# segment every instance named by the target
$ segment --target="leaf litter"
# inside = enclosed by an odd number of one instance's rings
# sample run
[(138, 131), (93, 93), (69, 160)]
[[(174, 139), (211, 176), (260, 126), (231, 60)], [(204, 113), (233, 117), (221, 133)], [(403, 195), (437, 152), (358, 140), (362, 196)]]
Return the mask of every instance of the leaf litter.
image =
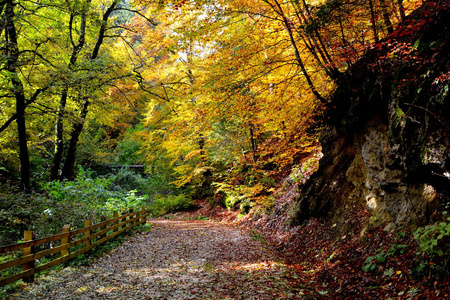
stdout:
[(165, 220), (151, 220), (154, 226), (150, 231), (131, 237), (119, 247), (100, 258), (89, 266), (69, 267), (59, 271), (53, 271), (44, 277), (37, 279), (35, 283), (26, 285), (10, 297), (10, 299), (300, 299), (302, 292), (299, 285), (293, 284), (295, 276), (287, 265), (283, 263), (277, 254), (265, 246), (264, 242), (252, 238), (248, 231), (209, 221)]

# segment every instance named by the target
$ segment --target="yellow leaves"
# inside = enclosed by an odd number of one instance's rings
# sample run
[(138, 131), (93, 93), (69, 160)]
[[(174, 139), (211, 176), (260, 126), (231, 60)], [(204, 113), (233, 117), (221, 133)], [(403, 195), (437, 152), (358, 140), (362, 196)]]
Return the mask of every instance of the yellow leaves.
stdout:
[(10, 146), (15, 144), (16, 142), (15, 143), (16, 138), (12, 139), (5, 134), (5, 132), (3, 132), (1, 136), (0, 134), (0, 144), (3, 145), (0, 150), (0, 156), (4, 158), (8, 158), (9, 161), (12, 158), (17, 156), (18, 150), (19, 149), (10, 148)]
[(197, 179), (201, 178), (206, 171), (211, 169), (210, 167), (206, 167), (201, 163), (197, 165), (187, 164), (186, 164), (174, 167), (175, 174), (178, 175), (176, 180), (170, 183), (176, 185), (177, 187), (181, 187), (189, 183), (191, 183)]
[[(225, 164), (237, 160), (254, 147), (257, 154), (264, 153), (270, 162), (282, 167), (289, 166), (299, 156), (316, 150), (314, 137), (308, 137), (306, 129), (315, 115), (320, 112), (317, 101), (305, 76), (306, 71), (322, 96), (328, 94), (335, 86), (323, 69), (322, 61), (313, 55), (310, 49), (318, 46), (319, 41), (314, 41), (302, 27), (305, 21), (297, 15), (295, 4), (291, 2), (281, 3), (284, 15), (280, 16), (266, 1), (235, 0), (221, 2), (228, 15), (215, 14), (214, 9), (207, 13), (188, 3), (176, 9), (149, 7), (149, 11), (157, 11), (159, 25), (155, 27), (145, 26), (139, 29), (143, 37), (139, 52), (149, 59), (160, 54), (157, 60), (151, 61), (142, 73), (154, 92), (165, 98), (153, 97), (146, 113), (146, 124), (152, 130), (148, 134), (148, 141), (169, 159), (178, 174), (183, 174), (179, 182), (189, 182), (196, 172), (201, 173), (201, 167), (197, 166), (202, 156), (198, 141), (199, 136), (205, 137), (208, 159), (215, 159)], [(294, 37), (302, 61), (305, 69), (300, 68), (285, 22), (287, 18), (295, 28)], [(322, 33), (326, 48), (341, 39), (324, 29)], [(326, 0), (308, 1), (308, 5), (319, 6)], [(250, 193), (259, 193), (255, 190)]]
[(199, 150), (194, 150), (189, 153), (185, 156), (185, 160), (188, 160), (192, 158), (197, 157), (201, 155), (204, 155), (204, 150), (201, 150), (197, 149)]

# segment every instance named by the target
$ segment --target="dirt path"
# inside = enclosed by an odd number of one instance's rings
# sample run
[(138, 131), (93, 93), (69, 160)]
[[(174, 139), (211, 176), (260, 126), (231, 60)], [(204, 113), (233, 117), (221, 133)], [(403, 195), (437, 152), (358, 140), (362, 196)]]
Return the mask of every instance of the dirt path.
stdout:
[(251, 238), (248, 232), (207, 221), (151, 220), (154, 227), (148, 232), (132, 237), (121, 246), (87, 267), (67, 268), (38, 279), (35, 284), (30, 284), (11, 297), (11, 299), (295, 299), (299, 292), (291, 287), (288, 269), (271, 251), (265, 248), (263, 243)]

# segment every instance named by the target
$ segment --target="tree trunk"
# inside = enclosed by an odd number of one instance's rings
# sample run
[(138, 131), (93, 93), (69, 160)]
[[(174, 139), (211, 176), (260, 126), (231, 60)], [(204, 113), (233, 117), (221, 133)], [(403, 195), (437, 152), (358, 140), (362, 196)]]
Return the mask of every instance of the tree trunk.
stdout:
[(392, 23), (391, 23), (389, 14), (385, 0), (380, 0), (380, 4), (382, 9), (383, 15), (383, 19), (387, 30), (389, 34), (393, 33), (394, 31)]
[(292, 28), (292, 24), (288, 18), (285, 15), (280, 4), (277, 0), (275, 1), (275, 5), (269, 1), (265, 0), (265, 2), (270, 5), (275, 12), (282, 18), (284, 27), (288, 34), (292, 46), (294, 50), (294, 54), (296, 59), (297, 64), (300, 68), (307, 82), (307, 83), (315, 97), (322, 103), (326, 102), (324, 98), (320, 94), (315, 87), (307, 71), (300, 54), (297, 44), (293, 35)]
[[(339, 71), (329, 53), (327, 48), (324, 43), (321, 35), (317, 28), (314, 28), (313, 33), (313, 39), (315, 43), (319, 53), (324, 61), (325, 65), (329, 65), (326, 68), (326, 72), (329, 77), (336, 82), (337, 81), (342, 77), (342, 73)], [(303, 5), (308, 17), (311, 13), (305, 0), (303, 0)]]
[(250, 137), (252, 152), (253, 158), (253, 162), (256, 162), (257, 158), (257, 145), (256, 140), (254, 136), (254, 134), (253, 125), (251, 124), (249, 125), (250, 133)]
[[(212, 174), (211, 170), (208, 169), (203, 172), (203, 181), (201, 185), (201, 190), (199, 194), (200, 195), (205, 196), (209, 196), (212, 180)], [(202, 134), (198, 139), (198, 143), (200, 151), (200, 156), (201, 162), (205, 167), (206, 165), (208, 160), (205, 149), (204, 150), (205, 144), (205, 138)]]
[(88, 112), (88, 110), (90, 103), (88, 99), (85, 98), (79, 122), (74, 124), (67, 152), (66, 160), (62, 172), (62, 178), (70, 180), (74, 180), (75, 170), (75, 165), (77, 146), (79, 139), (83, 129)]
[(14, 23), (15, 19), (14, 4), (12, 0), (8, 0), (5, 8), (6, 30), (5, 32), (7, 44), (7, 50), (6, 68), (11, 74), (12, 91), (16, 100), (16, 119), (19, 142), (19, 156), (20, 162), (21, 188), (28, 193), (30, 190), (30, 165), (26, 129), (25, 115), (26, 101), (23, 84), (18, 75), (17, 64), (19, 57), (17, 34), (16, 28)]
[[(64, 133), (63, 121), (65, 114), (65, 110), (69, 91), (69, 87), (67, 85), (63, 91), (61, 95), (56, 124), (55, 127), (55, 151), (53, 159), (52, 167), (50, 171), (50, 180), (57, 180), (62, 158), (64, 148), (63, 131)], [(75, 12), (72, 12), (69, 23), (69, 27), (70, 37), (73, 48), (71, 56), (69, 63), (69, 70), (72, 70), (75, 65), (78, 58), (79, 53), (85, 45), (85, 41), (86, 17), (88, 8), (91, 1), (87, 1), (87, 5), (88, 4), (82, 14), (79, 33), (79, 36), (77, 44), (73, 41), (73, 23)]]
[(399, 0), (397, 1), (400, 15), (400, 18), (402, 22), (405, 21), (406, 16), (405, 14), (405, 10), (403, 4), (403, 0)]
[[(350, 56), (345, 62), (346, 63), (348, 68), (350, 68), (352, 64), (354, 58), (356, 58), (358, 53), (357, 52), (352, 45), (348, 42), (346, 38), (344, 29), (341, 16), (339, 14), (338, 18), (340, 31), (341, 33), (342, 44), (345, 49), (350, 48), (351, 48), (352, 51), (354, 55)], [(346, 50), (347, 53), (350, 51)], [(348, 57), (348, 55), (345, 56)]]
[[(76, 157), (77, 145), (84, 126), (87, 114), (88, 114), (90, 102), (88, 99), (84, 99), (83, 106), (78, 123), (74, 124), (72, 132), (65, 163), (62, 172), (62, 177), (73, 181), (74, 173)], [(93, 61), (98, 57), (101, 45), (103, 44), (104, 39), (107, 28), (108, 20), (111, 14), (114, 10), (120, 0), (114, 0), (106, 11), (103, 15), (102, 23), (99, 32), (96, 44), (94, 47), (92, 54), (90, 58)]]
[(369, 0), (370, 16), (373, 34), (374, 36), (374, 40), (376, 44), (377, 42), (378, 44), (379, 40), (376, 23), (376, 16), (374, 8), (373, 1), (371, 0)]
[(27, 138), (25, 116), (25, 99), (23, 91), (23, 87), (18, 79), (18, 81), (12, 84), (17, 88), (22, 88), (22, 90), (16, 91), (15, 94), (16, 99), (17, 125), (19, 140), (19, 156), (21, 164), (20, 168), (21, 180), (21, 185), (24, 191), (30, 191), (30, 165), (28, 147), (27, 142)]
[(64, 147), (63, 134), (63, 129), (64, 131), (63, 124), (64, 112), (67, 100), (67, 94), (68, 92), (66, 88), (61, 96), (60, 103), (58, 110), (57, 120), (55, 127), (55, 151), (52, 166), (50, 172), (50, 180), (57, 180), (63, 152)]
[[(48, 85), (42, 88), (37, 89), (33, 95), (25, 102), (25, 110), (30, 104), (34, 103), (40, 94), (50, 88), (51, 84)], [(17, 113), (14, 113), (0, 128), (0, 133), (1, 133), (9, 127), (17, 118)]]

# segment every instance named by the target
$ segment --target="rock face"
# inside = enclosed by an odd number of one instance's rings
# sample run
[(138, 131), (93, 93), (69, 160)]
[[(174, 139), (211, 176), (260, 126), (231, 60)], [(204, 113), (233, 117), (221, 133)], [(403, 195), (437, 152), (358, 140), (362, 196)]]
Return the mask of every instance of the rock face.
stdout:
[(321, 138), (323, 157), (320, 162), (319, 170), (306, 182), (292, 212), (291, 225), (298, 225), (311, 216), (325, 216), (336, 220), (349, 207), (362, 206), (371, 212), (375, 223), (387, 225), (391, 228), (398, 225), (428, 223), (438, 216), (440, 211), (450, 209), (450, 57), (450, 21), (449, 4), (441, 1), (428, 1), (392, 34), (372, 49), (348, 71), (331, 100), (328, 111), (329, 117)]

